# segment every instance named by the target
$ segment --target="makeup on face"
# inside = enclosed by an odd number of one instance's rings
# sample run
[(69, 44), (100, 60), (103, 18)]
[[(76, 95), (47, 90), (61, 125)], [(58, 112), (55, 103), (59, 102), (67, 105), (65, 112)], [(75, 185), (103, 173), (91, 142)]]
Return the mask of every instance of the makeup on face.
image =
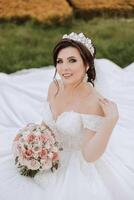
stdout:
[(63, 80), (64, 81), (68, 80), (72, 82), (74, 81), (75, 82), (81, 79), (81, 78), (85, 72), (85, 67), (83, 61), (79, 52), (76, 47), (69, 47), (62, 49), (59, 53), (57, 58), (57, 62), (56, 67), (59, 74)]

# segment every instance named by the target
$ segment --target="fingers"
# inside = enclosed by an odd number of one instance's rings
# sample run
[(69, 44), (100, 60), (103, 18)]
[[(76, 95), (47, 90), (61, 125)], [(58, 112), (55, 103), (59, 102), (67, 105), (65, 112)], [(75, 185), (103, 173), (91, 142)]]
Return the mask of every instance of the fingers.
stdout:
[(110, 103), (114, 104), (116, 103), (106, 98), (99, 98), (99, 101), (104, 104), (106, 104)]
[(99, 101), (102, 103), (109, 103), (109, 100), (105, 98), (99, 98)]
[(117, 105), (115, 102), (106, 98), (99, 99), (100, 101), (101, 102), (106, 103), (110, 103), (114, 105)]

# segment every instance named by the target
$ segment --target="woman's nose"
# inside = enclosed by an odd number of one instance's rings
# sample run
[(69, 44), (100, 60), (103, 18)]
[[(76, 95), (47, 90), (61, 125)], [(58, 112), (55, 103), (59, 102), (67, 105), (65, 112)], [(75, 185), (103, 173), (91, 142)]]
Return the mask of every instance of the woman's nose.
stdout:
[(69, 67), (68, 63), (64, 63), (63, 62), (62, 67), (64, 70), (69, 69)]

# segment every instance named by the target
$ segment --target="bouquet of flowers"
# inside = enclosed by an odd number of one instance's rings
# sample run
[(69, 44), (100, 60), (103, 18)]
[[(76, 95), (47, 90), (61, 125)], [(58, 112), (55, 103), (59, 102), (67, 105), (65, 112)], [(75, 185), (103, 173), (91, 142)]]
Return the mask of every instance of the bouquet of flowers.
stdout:
[(36, 124), (32, 123), (21, 129), (20, 129), (13, 142), (13, 153), (15, 157), (15, 163), (21, 175), (32, 177), (33, 177), (40, 171), (45, 171), (49, 170), (54, 171), (54, 169), (58, 169), (59, 165), (60, 158), (59, 153), (62, 149), (63, 150), (61, 146), (59, 141), (57, 141), (56, 135), (48, 125), (47, 126), (44, 122), (40, 124)]

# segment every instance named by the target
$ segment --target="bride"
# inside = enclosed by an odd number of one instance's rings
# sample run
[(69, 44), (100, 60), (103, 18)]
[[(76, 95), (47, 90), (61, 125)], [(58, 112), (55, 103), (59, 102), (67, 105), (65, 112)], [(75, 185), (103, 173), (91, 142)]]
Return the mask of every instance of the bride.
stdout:
[[(83, 33), (78, 34), (72, 33), (68, 35), (64, 35), (55, 47), (53, 51), (53, 56), (55, 68), (55, 73), (53, 81), (49, 85), (47, 97), (43, 111), (43, 120), (53, 129), (58, 130), (59, 138), (62, 142), (63, 146), (63, 150), (60, 156), (61, 160), (60, 167), (53, 173), (49, 172), (45, 173), (38, 173), (34, 179), (23, 177), (16, 172), (13, 161), (12, 154), (3, 152), (0, 159), (0, 200), (18, 199), (19, 200), (26, 199), (31, 199), (35, 200), (39, 199), (54, 200), (52, 199), (65, 200), (81, 199), (88, 200), (130, 200), (134, 198), (134, 184), (133, 180), (134, 176), (133, 172), (130, 167), (126, 165), (120, 157), (116, 156), (115, 151), (112, 151), (112, 144), (112, 135), (121, 134), (121, 129), (116, 129), (120, 117), (116, 103), (108, 98), (104, 97), (95, 87), (96, 72), (94, 62), (96, 51), (91, 39), (85, 37)], [(56, 80), (56, 72), (60, 77), (60, 79)]]

